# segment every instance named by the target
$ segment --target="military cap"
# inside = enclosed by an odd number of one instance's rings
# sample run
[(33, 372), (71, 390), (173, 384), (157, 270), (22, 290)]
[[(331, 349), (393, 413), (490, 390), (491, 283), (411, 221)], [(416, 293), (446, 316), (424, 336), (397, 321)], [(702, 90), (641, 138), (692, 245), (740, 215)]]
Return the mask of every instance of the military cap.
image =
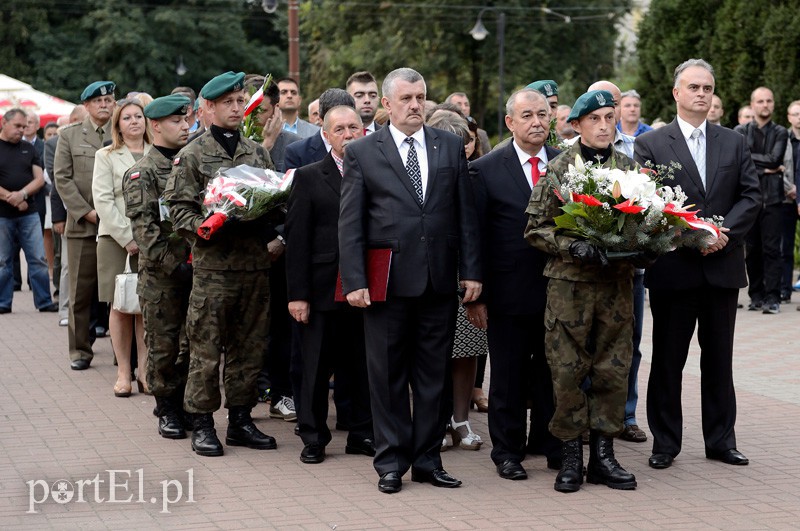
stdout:
[(200, 99), (199, 97), (195, 99), (193, 106), (193, 111), (196, 113), (198, 111), (200, 103)]
[(577, 99), (567, 120), (568, 121), (576, 120), (598, 109), (605, 107), (609, 107), (614, 108), (613, 96), (610, 92), (603, 90), (593, 90), (582, 95)]
[(558, 87), (557, 83), (553, 80), (538, 80), (526, 86), (526, 88), (532, 89), (537, 91), (544, 95), (545, 97), (558, 96)]
[(113, 95), (116, 86), (114, 82), (110, 81), (95, 81), (86, 87), (81, 94), (80, 101), (83, 102), (99, 96)]
[(173, 115), (177, 115), (182, 116), (187, 114), (191, 100), (186, 96), (182, 94), (175, 94), (167, 96), (161, 97), (155, 99), (143, 109), (145, 117), (152, 119), (158, 119)]
[(230, 71), (212, 78), (201, 90), (200, 95), (207, 100), (214, 100), (229, 92), (243, 90), (244, 86), (244, 72), (235, 73)]

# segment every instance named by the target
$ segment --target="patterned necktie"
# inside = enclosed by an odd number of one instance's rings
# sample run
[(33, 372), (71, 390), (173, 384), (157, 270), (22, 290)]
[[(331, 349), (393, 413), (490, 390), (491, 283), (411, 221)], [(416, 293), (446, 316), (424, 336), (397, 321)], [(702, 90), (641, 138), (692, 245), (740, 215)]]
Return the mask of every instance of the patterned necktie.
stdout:
[(692, 155), (702, 182), (704, 187), (706, 186), (706, 163), (705, 144), (703, 140), (703, 135), (701, 129), (696, 129), (691, 133), (692, 143)]
[(538, 166), (540, 158), (535, 156), (536, 157), (531, 157), (528, 161), (531, 165), (531, 176), (532, 188), (537, 184), (541, 174)]
[(418, 202), (421, 204), (423, 203), (423, 194), (421, 172), (418, 157), (414, 145), (414, 140), (412, 137), (408, 137), (404, 141), (409, 144), (408, 158), (407, 156), (406, 170), (416, 193)]

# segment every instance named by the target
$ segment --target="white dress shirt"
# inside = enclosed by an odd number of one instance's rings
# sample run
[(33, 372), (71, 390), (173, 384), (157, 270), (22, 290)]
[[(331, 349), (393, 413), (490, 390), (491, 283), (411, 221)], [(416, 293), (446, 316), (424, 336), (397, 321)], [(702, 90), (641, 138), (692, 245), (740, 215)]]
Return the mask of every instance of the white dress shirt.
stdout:
[[(532, 166), (529, 160), (531, 156), (520, 148), (516, 141), (512, 139), (512, 143), (518, 157), (527, 181), (529, 185), (533, 188), (533, 185), (531, 179), (531, 172)], [(544, 144), (535, 156), (539, 157), (538, 166), (541, 178), (545, 173), (548, 161), (545, 147)]]
[[(682, 134), (687, 144), (689, 151), (694, 159), (695, 143), (691, 136), (695, 129), (699, 129), (703, 133), (699, 136), (701, 148), (705, 154), (707, 147), (707, 137), (706, 133), (707, 127), (707, 121), (705, 120), (697, 127), (690, 124), (678, 116), (677, 121)], [(700, 176), (704, 187), (706, 186), (706, 178), (705, 171), (700, 172), (699, 167), (698, 170), (701, 174)], [(703, 166), (705, 170), (705, 163)]]
[(426, 192), (428, 180), (428, 164), (424, 128), (421, 128), (412, 135), (407, 135), (402, 132), (390, 124), (388, 127), (394, 141), (398, 150), (404, 166), (406, 166), (409, 152), (409, 144), (404, 140), (409, 136), (414, 139), (414, 145), (419, 163), (422, 183), (423, 201), (426, 196)]

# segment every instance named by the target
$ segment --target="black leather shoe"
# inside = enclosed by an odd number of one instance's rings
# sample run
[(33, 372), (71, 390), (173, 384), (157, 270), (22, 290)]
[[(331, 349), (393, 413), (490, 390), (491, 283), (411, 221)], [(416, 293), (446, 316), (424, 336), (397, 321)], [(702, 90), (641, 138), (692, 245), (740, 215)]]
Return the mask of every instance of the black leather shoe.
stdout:
[(363, 439), (348, 439), (345, 449), (345, 454), (356, 454), (374, 457), (376, 452), (373, 440), (369, 438), (365, 438)]
[(194, 430), (191, 440), (191, 446), (194, 452), (201, 456), (222, 456), (224, 452), (222, 445), (217, 436), (214, 426), (213, 416), (210, 412), (205, 414), (197, 414), (193, 415)]
[(252, 420), (249, 407), (231, 407), (229, 410), (229, 423), (226, 436), (226, 444), (233, 446), (244, 446), (252, 449), (269, 450), (277, 448), (276, 440), (257, 429)]
[(460, 486), (462, 482), (449, 475), (442, 467), (431, 471), (425, 471), (414, 469), (412, 467), (412, 473), (411, 478), (413, 482), (429, 483), (436, 487), (449, 488), (455, 488)]
[(648, 461), (649, 467), (656, 469), (664, 469), (669, 468), (672, 464), (674, 460), (673, 456), (668, 454), (660, 453), (655, 453), (651, 455)]
[(89, 368), (91, 361), (86, 359), (79, 359), (71, 362), (70, 366), (72, 370), (85, 370)]
[(400, 474), (397, 472), (389, 472), (380, 476), (378, 483), (378, 490), (381, 492), (390, 494), (399, 492), (402, 488), (402, 480)]
[(11, 308), (5, 307), (0, 307), (0, 314), (7, 314), (12, 312)]
[(737, 450), (735, 448), (722, 451), (706, 450), (706, 458), (713, 460), (717, 460), (730, 465), (744, 466), (749, 464), (749, 459)]
[(512, 459), (508, 459), (495, 466), (500, 477), (504, 479), (515, 480), (524, 480), (528, 478), (526, 471), (518, 461)]
[(593, 430), (590, 433), (590, 456), (586, 479), (588, 483), (597, 484), (604, 484), (613, 489), (628, 490), (634, 490), (637, 486), (635, 476), (624, 469), (615, 458), (613, 445), (614, 439)]
[(59, 308), (57, 303), (52, 303), (52, 304), (39, 308), (38, 309), (39, 312), (46, 312), (50, 313), (57, 312)]
[(583, 463), (583, 450), (581, 438), (576, 438), (572, 440), (562, 442), (562, 465), (554, 483), (554, 491), (565, 493), (577, 492), (583, 483), (584, 470)]
[(316, 443), (309, 443), (311, 444), (306, 444), (301, 452), (300, 457), (301, 462), (309, 464), (313, 464), (322, 463), (325, 459), (326, 454), (325, 451), (325, 447)]
[(187, 437), (186, 431), (184, 430), (175, 402), (172, 397), (155, 397), (159, 414), (158, 417), (158, 432), (163, 438), (172, 439), (183, 439)]

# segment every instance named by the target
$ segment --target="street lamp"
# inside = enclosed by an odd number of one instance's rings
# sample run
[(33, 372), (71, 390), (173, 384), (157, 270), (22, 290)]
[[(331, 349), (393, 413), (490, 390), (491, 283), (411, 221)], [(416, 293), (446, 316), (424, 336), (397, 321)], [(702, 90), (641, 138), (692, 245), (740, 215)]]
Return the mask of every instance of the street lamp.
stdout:
[(188, 69), (184, 63), (182, 55), (180, 55), (175, 69), (176, 77), (176, 86), (181, 86), (181, 77), (187, 73)]
[[(503, 137), (504, 111), (505, 104), (504, 99), (504, 58), (505, 36), (505, 13), (499, 10), (497, 20), (498, 63), (499, 74), (498, 79), (498, 138)], [(478, 41), (482, 41), (487, 37), (489, 33), (482, 21), (482, 14), (488, 10), (496, 10), (492, 7), (485, 7), (479, 12), (477, 20), (474, 26), (469, 32), (473, 39)]]

